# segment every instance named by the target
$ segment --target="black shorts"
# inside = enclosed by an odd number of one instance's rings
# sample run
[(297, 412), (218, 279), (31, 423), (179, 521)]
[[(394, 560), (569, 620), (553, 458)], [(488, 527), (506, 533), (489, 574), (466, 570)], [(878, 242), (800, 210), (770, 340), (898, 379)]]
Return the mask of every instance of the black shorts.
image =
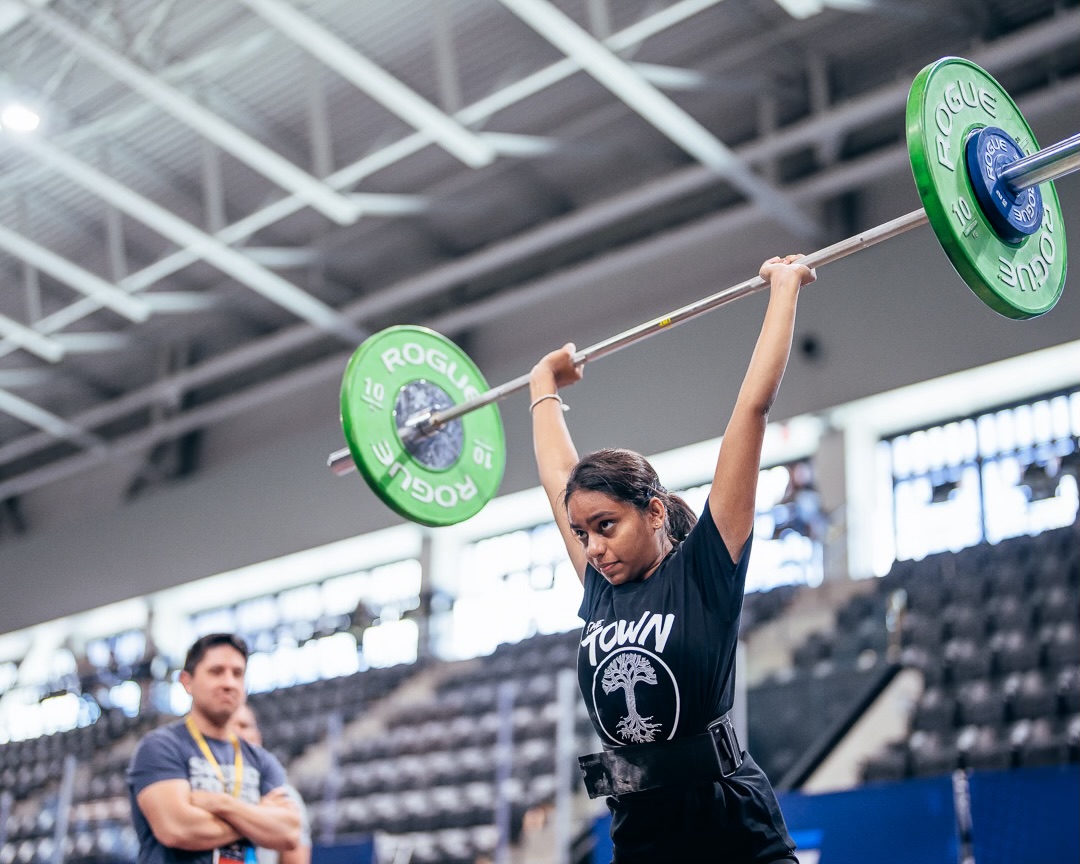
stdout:
[(656, 789), (607, 799), (612, 815), (612, 834), (615, 864), (653, 864), (660, 861), (676, 861), (697, 864), (772, 864), (776, 862), (797, 862), (793, 842), (787, 830), (774, 792), (766, 776), (752, 758), (745, 754), (743, 765), (730, 777), (714, 783)]

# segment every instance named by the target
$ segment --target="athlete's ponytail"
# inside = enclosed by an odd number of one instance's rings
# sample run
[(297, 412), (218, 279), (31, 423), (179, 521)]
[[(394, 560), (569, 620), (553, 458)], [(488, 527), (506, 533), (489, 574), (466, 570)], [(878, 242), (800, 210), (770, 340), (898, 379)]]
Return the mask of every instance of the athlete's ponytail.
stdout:
[(667, 526), (668, 535), (674, 543), (679, 543), (687, 536), (696, 523), (697, 516), (681, 496), (664, 490), (661, 499), (665, 503), (667, 511)]

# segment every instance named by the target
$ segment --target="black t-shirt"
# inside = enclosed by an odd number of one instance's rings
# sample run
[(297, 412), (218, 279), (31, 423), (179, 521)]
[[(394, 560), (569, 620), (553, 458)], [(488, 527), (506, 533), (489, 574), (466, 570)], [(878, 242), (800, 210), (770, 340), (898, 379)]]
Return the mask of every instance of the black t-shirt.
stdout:
[[(579, 616), (584, 620), (577, 663), (579, 686), (594, 727), (606, 748), (665, 740), (702, 733), (709, 722), (729, 711), (733, 705), (736, 654), (746, 572), (751, 546), (749, 539), (738, 561), (733, 561), (706, 506), (697, 524), (647, 580), (614, 586), (592, 567), (587, 565)], [(748, 755), (734, 776), (717, 783), (660, 789), (609, 798), (616, 862), (675, 860), (733, 862), (790, 860), (793, 847), (767, 777)]]
[(707, 507), (696, 525), (647, 580), (613, 586), (590, 565), (586, 570), (580, 617), (585, 621), (578, 658), (579, 685), (596, 732), (606, 747), (666, 740), (703, 732), (707, 724), (731, 709), (734, 696), (735, 659), (745, 578), (751, 543), (747, 542), (739, 562), (733, 562)]

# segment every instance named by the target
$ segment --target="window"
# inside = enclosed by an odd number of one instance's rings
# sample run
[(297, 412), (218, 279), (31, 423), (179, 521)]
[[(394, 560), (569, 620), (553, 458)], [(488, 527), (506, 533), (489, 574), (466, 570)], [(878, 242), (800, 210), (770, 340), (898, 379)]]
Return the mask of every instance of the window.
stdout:
[[(294, 640), (284, 641), (268, 650), (253, 652), (249, 657), (246, 674), (246, 685), (249, 692), (258, 693), (323, 679), (338, 677), (354, 673), (360, 670), (356, 640), (351, 633), (338, 633), (330, 636), (308, 640), (301, 645)], [(411, 658), (415, 659), (416, 647), (414, 640)]]
[(992, 543), (1023, 534), (1033, 534), (1074, 523), (1078, 508), (1077, 477), (1078, 437), (1080, 433), (1080, 389), (895, 436), (879, 444), (877, 466), (883, 487), (890, 490), (888, 505), (878, 517), (883, 523), (876, 535), (891, 543), (891, 555), (882, 555), (875, 564), (876, 571), (885, 572), (892, 559), (919, 559), (937, 552), (961, 549), (984, 541)]
[[(238, 602), (235, 606), (210, 610), (191, 616), (192, 627), (198, 635), (221, 630), (239, 633), (251, 649), (246, 676), (249, 691), (259, 692), (355, 673), (364, 665), (381, 666), (415, 661), (418, 654), (418, 628), (414, 622), (401, 620), (405, 614), (419, 607), (422, 569), (418, 559), (407, 559), (362, 571), (349, 573)], [(179, 693), (169, 698), (183, 703)]]
[[(763, 469), (759, 474), (754, 527), (754, 547), (748, 570), (745, 591), (749, 593), (787, 585), (819, 585), (823, 579), (823, 538), (828, 518), (822, 509), (820, 497), (814, 486), (812, 465), (807, 459)], [(697, 514), (703, 510), (711, 484), (704, 484), (678, 492)]]
[(458, 659), (489, 654), (501, 643), (520, 641), (532, 635), (563, 632), (580, 626), (577, 611), (581, 601), (580, 583), (567, 556), (561, 535), (553, 521), (487, 538), (466, 545), (461, 552), (460, 577), (449, 625), (437, 641), (436, 651), (444, 657)]

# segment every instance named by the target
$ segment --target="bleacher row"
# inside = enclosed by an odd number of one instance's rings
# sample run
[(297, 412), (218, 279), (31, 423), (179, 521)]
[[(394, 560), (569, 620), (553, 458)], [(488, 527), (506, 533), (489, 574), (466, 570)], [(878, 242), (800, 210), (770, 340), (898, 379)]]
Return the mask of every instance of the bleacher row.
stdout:
[[(515, 645), (505, 645), (475, 666), (448, 676), (428, 699), (401, 706), (387, 719), (385, 733), (342, 742), (334, 799), (328, 802), (326, 780), (301, 785), (317, 836), (331, 831), (337, 836), (378, 832), (393, 835), (415, 862), (473, 861), (477, 855), (492, 852), (497, 835), (494, 824), (500, 751), (499, 690), (505, 686), (511, 723), (512, 752), (502, 790), (519, 823), (524, 811), (552, 800), (555, 793), (555, 730), (560, 710), (557, 698), (556, 671), (572, 669), (577, 647), (577, 633), (535, 637)], [(586, 716), (577, 699), (573, 700), (575, 748), (584, 747), (590, 733)]]
[(888, 662), (889, 635), (885, 625), (887, 608), (903, 590), (899, 664), (920, 671), (926, 686), (913, 712), (907, 738), (868, 758), (863, 767), (863, 781), (897, 780), (946, 772), (958, 768), (998, 769), (1078, 760), (1080, 748), (1080, 539), (1076, 525), (1039, 534), (895, 564), (870, 592), (857, 595), (836, 611), (836, 629), (810, 635), (794, 653), (793, 668), (750, 691), (750, 723), (756, 758), (776, 781), (795, 763), (803, 749), (846, 711), (859, 688), (858, 679)]
[[(902, 589), (907, 601), (900, 623), (900, 663), (920, 671), (927, 685), (912, 715), (909, 735), (864, 762), (863, 780), (903, 779), (965, 767), (1002, 767), (1080, 759), (1080, 544), (1076, 527), (898, 564), (868, 592), (854, 596), (836, 612), (837, 628), (808, 637), (795, 651), (793, 668), (750, 689), (751, 748), (776, 781), (798, 758), (820, 725), (837, 719), (887, 660), (886, 607)], [(526, 809), (551, 802), (555, 792), (555, 729), (558, 718), (557, 673), (575, 667), (578, 634), (571, 632), (501, 646), (491, 657), (446, 668), (433, 692), (393, 708), (374, 732), (363, 725), (369, 707), (433, 666), (429, 663), (375, 670), (251, 696), (268, 747), (283, 759), (308, 802), (316, 839), (379, 832), (379, 840), (422, 864), (470, 862), (494, 848), (500, 687), (507, 683), (512, 700), (512, 757), (504, 788), (518, 826)], [(56, 796), (65, 754), (74, 753), (82, 763), (65, 843), (66, 859), (83, 863), (131, 860), (134, 851), (123, 772), (134, 744), (151, 726), (174, 718), (144, 715), (133, 720), (109, 711), (91, 727), (0, 747), (0, 777), (16, 801), (0, 851), (0, 864), (47, 864), (55, 854)], [(747, 596), (743, 632), (782, 615), (800, 589), (788, 588)], [(335, 774), (303, 771), (306, 759), (327, 749), (328, 717), (335, 714), (343, 720)], [(580, 699), (574, 698), (574, 748), (578, 754), (596, 748)]]

